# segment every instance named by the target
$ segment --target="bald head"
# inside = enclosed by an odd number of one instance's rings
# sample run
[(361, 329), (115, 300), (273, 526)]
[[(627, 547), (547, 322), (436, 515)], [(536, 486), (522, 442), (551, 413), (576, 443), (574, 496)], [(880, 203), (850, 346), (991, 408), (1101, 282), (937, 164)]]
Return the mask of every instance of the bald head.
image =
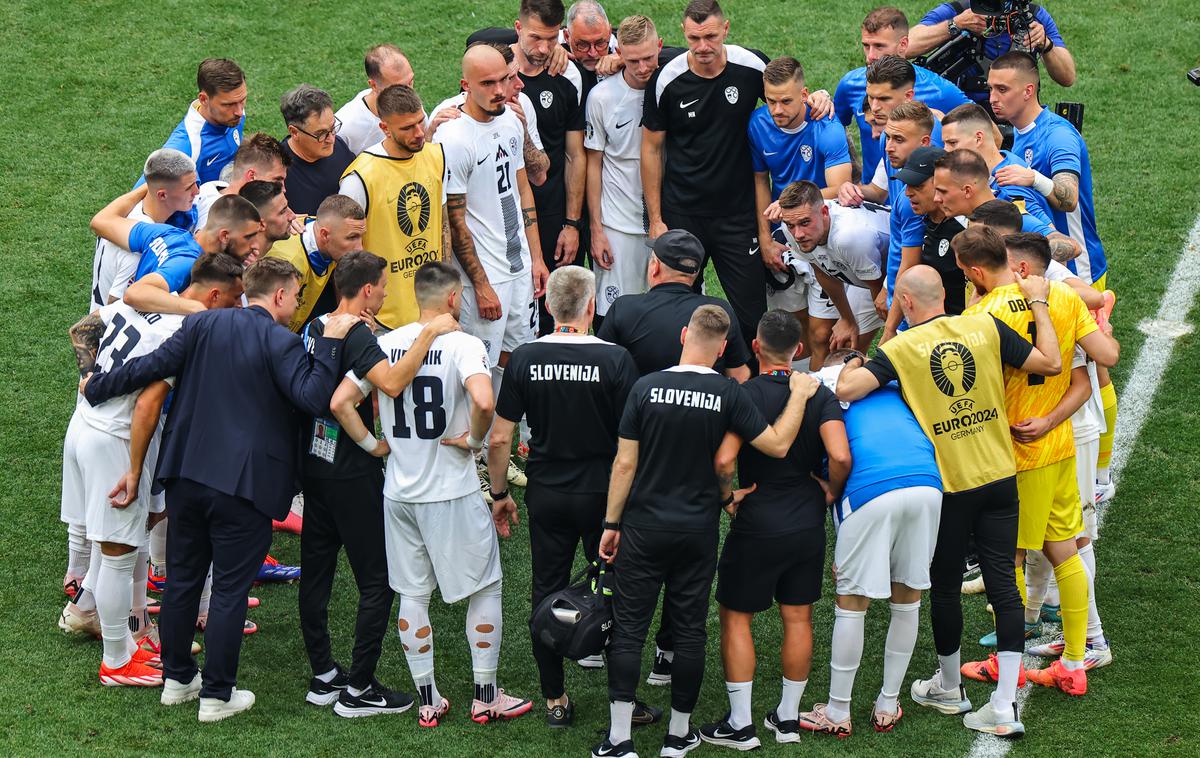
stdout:
[(908, 269), (897, 279), (895, 296), (902, 298), (902, 305), (906, 305), (906, 300), (910, 302), (913, 313), (925, 313), (933, 309), (942, 310), (944, 305), (945, 293), (942, 283), (941, 275), (933, 268), (927, 265), (916, 265)]
[(462, 69), (463, 77), (460, 83), (462, 88), (467, 94), (467, 102), (468, 112), (478, 120), (499, 116), (504, 110), (504, 104), (508, 90), (509, 68), (500, 52), (488, 45), (475, 45), (467, 50), (462, 61)]

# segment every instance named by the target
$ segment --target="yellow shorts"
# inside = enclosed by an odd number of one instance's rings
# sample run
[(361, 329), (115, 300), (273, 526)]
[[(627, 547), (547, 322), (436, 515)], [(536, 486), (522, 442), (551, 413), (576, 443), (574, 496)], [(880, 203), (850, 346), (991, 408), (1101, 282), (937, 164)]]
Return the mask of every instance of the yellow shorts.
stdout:
[(1090, 285), (1095, 289), (1100, 292), (1104, 292), (1106, 288), (1107, 272), (1099, 278)]
[(1072, 541), (1083, 529), (1081, 504), (1075, 469), (1075, 456), (1063, 460), (1035, 469), (1017, 472), (1016, 480), (1020, 502), (1017, 547), (1021, 549), (1042, 549), (1044, 542)]

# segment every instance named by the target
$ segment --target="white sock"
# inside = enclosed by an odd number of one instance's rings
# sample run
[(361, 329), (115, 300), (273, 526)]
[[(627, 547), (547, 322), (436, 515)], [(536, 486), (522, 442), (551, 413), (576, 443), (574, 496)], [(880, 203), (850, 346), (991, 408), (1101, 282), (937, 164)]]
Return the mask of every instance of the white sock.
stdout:
[(128, 624), (130, 605), (132, 574), (137, 557), (137, 551), (118, 556), (102, 555), (95, 593), (97, 611), (99, 615), (103, 644), (103, 661), (109, 668), (120, 668), (129, 662), (129, 640), (130, 632)]
[(673, 708), (671, 710), (668, 734), (679, 737), (686, 737), (690, 730), (690, 718), (691, 714), (678, 711)]
[(730, 704), (730, 715), (728, 721), (730, 727), (736, 730), (744, 728), (752, 723), (751, 706), (752, 681), (742, 682), (732, 682), (726, 681), (726, 687)]
[(776, 711), (776, 715), (779, 721), (795, 721), (798, 717), (799, 705), (807, 684), (807, 680), (797, 681), (782, 677), (782, 686), (781, 699)]
[(349, 686), (347, 688), (350, 694), (356, 697), (360, 696), (367, 690)]
[(1083, 660), (1076, 661), (1068, 659), (1064, 656), (1059, 659), (1066, 670), (1071, 671), (1080, 670), (1084, 668), (1085, 664)]
[(206, 618), (209, 611), (212, 591), (212, 566), (210, 565), (202, 591), (198, 607), (198, 616)]
[(996, 688), (991, 698), (991, 702), (996, 712), (1007, 714), (1011, 709), (1016, 696), (1017, 683), (1019, 679), (1019, 672), (1021, 664), (1022, 654), (1018, 652), (1008, 651), (1001, 651), (997, 654), (998, 672), (998, 680)]
[(1024, 613), (1025, 623), (1030, 624), (1037, 622), (1047, 594), (1050, 580), (1053, 574), (1051, 563), (1040, 550), (1029, 550), (1026, 554), (1026, 566), (1025, 570), (1026, 586), (1026, 603)]
[(314, 678), (322, 682), (327, 684), (333, 681), (339, 672), (336, 666), (325, 673), (316, 675)]
[(1106, 466), (1097, 468), (1097, 482), (1104, 484), (1111, 484), (1110, 467)]
[(1050, 575), (1043, 605), (1047, 605), (1057, 607), (1061, 607), (1061, 599), (1059, 593), (1057, 582), (1051, 566)]
[(83, 577), (88, 571), (91, 554), (91, 546), (86, 537), (86, 530), (83, 525), (67, 524), (68, 538), (68, 562), (67, 573), (74, 577)]
[(656, 644), (656, 657), (661, 656), (665, 658), (668, 663), (672, 663), (674, 655), (673, 651), (668, 650), (664, 650), (660, 648)]
[(1095, 586), (1096, 564), (1093, 543), (1089, 542), (1086, 546), (1078, 549), (1078, 553), (1084, 565), (1088, 581), (1088, 597), (1089, 601), (1087, 637), (1088, 641), (1101, 641), (1104, 637), (1103, 629), (1099, 615), (1096, 601)]
[(938, 655), (940, 670), (940, 686), (942, 690), (951, 691), (957, 691), (961, 684), (960, 660), (961, 650), (957, 650), (953, 653), (945, 656)]
[(897, 713), (899, 693), (917, 640), (918, 632), (920, 600), (916, 602), (905, 604), (890, 603), (891, 616), (884, 651), (883, 684), (876, 701), (876, 710), (882, 713)]
[(167, 555), (167, 519), (163, 518), (149, 531), (149, 544), (150, 560), (155, 566), (165, 570)]
[(92, 542), (88, 569), (81, 583), (81, 590), (73, 600), (78, 610), (85, 613), (96, 610), (95, 590), (101, 566), (102, 554), (98, 542)]
[(854, 680), (862, 658), (865, 618), (866, 612), (843, 609), (835, 605), (835, 617), (831, 647), (829, 700), (826, 712), (832, 721), (845, 721), (849, 716), (849, 710)]
[(148, 600), (147, 593), (147, 585), (149, 552), (147, 547), (143, 546), (136, 553), (137, 558), (134, 565), (131, 590), (131, 609), (128, 622), (130, 631), (135, 639), (139, 639), (147, 633), (150, 628), (151, 623), (147, 609)]
[(466, 634), (470, 647), (476, 699), (486, 703), (492, 702), (496, 695), (496, 676), (500, 651), (502, 626), (501, 581), (497, 581), (470, 595), (466, 617)]
[(631, 739), (632, 717), (635, 704), (631, 701), (610, 701), (610, 717), (609, 742), (614, 746)]
[(418, 700), (421, 705), (440, 706), (441, 698), (434, 679), (433, 633), (428, 613), (429, 596), (413, 597), (401, 594), (398, 615), (399, 634), (406, 658), (417, 692)]

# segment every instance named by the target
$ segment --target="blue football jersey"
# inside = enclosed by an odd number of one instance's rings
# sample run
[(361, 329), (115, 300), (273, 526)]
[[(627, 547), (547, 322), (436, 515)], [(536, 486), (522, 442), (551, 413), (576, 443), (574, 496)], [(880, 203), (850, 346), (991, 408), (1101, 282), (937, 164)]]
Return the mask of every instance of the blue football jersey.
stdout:
[(1045, 107), (1042, 111), (1025, 132), (1015, 131), (1013, 153), (1030, 167), (1048, 177), (1063, 171), (1077, 174), (1079, 186), (1079, 200), (1075, 209), (1069, 213), (1050, 208), (1053, 225), (1059, 231), (1075, 240), (1083, 249), (1079, 257), (1067, 264), (1083, 282), (1094, 283), (1107, 272), (1107, 260), (1096, 226), (1091, 168), (1086, 143), (1071, 123)]
[(996, 172), (1002, 168), (1012, 165), (1026, 167), (1025, 163), (1010, 151), (1001, 151), (1002, 161), (992, 170), (989, 185), (998, 198), (1017, 204), (1023, 212), (1043, 222), (1045, 226), (1052, 227), (1053, 222), (1047, 199), (1036, 190), (1031, 187), (1013, 185), (1003, 186), (998, 185), (995, 178)]
[[(887, 300), (890, 307), (901, 258), (901, 247), (923, 246), (925, 231), (925, 216), (915, 213), (905, 192), (905, 184), (895, 177), (899, 169), (893, 168), (885, 158), (882, 163), (888, 180), (888, 202), (891, 207), (889, 249), (886, 270)], [(942, 146), (941, 123), (934, 119), (934, 126), (930, 144)], [(877, 143), (880, 155), (885, 157), (886, 134), (881, 136)]]
[(751, 151), (752, 164), (754, 172), (770, 172), (772, 200), (777, 199), (785, 186), (797, 181), (811, 181), (821, 188), (826, 188), (825, 169), (850, 162), (849, 149), (844, 129), (832, 117), (819, 121), (803, 121), (798, 128), (784, 131), (775, 124), (767, 106), (763, 105), (756, 109), (751, 116), (747, 130)]
[[(220, 179), (221, 172), (232, 160), (241, 143), (245, 121), (245, 115), (236, 127), (229, 127), (214, 125), (205, 120), (197, 108), (197, 104), (193, 103), (181, 121), (170, 134), (162, 147), (175, 149), (192, 158), (196, 165), (199, 184)], [(144, 177), (138, 180), (137, 185), (144, 183)]]
[(129, 234), (129, 252), (142, 254), (134, 279), (136, 281), (151, 273), (157, 273), (165, 279), (171, 292), (180, 292), (188, 286), (192, 267), (203, 250), (190, 232), (171, 225), (140, 222), (133, 227)]

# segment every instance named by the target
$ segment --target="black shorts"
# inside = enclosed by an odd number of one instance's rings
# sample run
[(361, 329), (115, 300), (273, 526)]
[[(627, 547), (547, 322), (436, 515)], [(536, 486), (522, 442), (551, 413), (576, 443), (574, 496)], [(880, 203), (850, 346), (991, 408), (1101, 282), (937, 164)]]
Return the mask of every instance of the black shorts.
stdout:
[(756, 613), (768, 610), (775, 600), (783, 605), (809, 605), (820, 599), (824, 568), (826, 536), (825, 529), (821, 527), (780, 535), (745, 535), (732, 530), (726, 538), (718, 566), (717, 600), (723, 606), (737, 612)]

